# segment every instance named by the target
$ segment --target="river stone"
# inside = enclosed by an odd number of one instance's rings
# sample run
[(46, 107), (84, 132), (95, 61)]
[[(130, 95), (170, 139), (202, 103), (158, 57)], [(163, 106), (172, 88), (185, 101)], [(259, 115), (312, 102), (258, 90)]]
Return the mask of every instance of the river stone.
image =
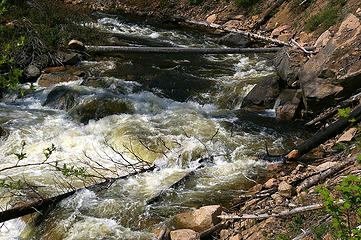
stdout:
[(45, 101), (42, 105), (52, 107), (57, 109), (66, 110), (66, 111), (72, 108), (75, 104), (75, 100), (79, 98), (80, 96), (89, 95), (93, 93), (87, 90), (83, 87), (73, 86), (57, 86), (50, 91)]
[(217, 216), (221, 214), (222, 210), (221, 206), (219, 205), (213, 205), (209, 206), (206, 206), (196, 210), (189, 212), (181, 213), (176, 215), (174, 219), (175, 221), (175, 225), (180, 228), (183, 228), (195, 230), (195, 231), (200, 232), (210, 228), (217, 224), (220, 220)]
[(70, 109), (68, 113), (74, 120), (82, 123), (87, 124), (91, 119), (98, 120), (107, 116), (115, 114), (128, 113), (133, 113), (134, 110), (130, 101), (125, 99), (113, 97), (111, 96), (105, 95), (103, 96), (97, 96), (93, 97), (93, 96), (83, 100), (80, 104), (76, 105)]
[(283, 181), (279, 184), (278, 189), (278, 191), (281, 196), (289, 198), (291, 197), (294, 191), (294, 190), (293, 186), (284, 181)]
[(181, 229), (173, 231), (170, 232), (170, 236), (171, 240), (200, 240), (200, 234), (190, 229)]
[(4, 139), (8, 137), (9, 135), (9, 131), (3, 127), (1, 125), (0, 127), (0, 139)]
[(243, 35), (235, 33), (230, 33), (222, 37), (218, 40), (218, 43), (221, 44), (232, 47), (238, 47), (242, 48), (247, 47), (250, 43), (249, 39)]
[(30, 80), (36, 80), (41, 74), (41, 72), (37, 66), (33, 65), (29, 65), (24, 71), (24, 73), (27, 79)]
[(273, 178), (270, 179), (266, 182), (265, 182), (263, 186), (268, 189), (271, 188), (276, 187), (277, 185), (277, 179)]
[(279, 95), (280, 91), (279, 80), (281, 79), (277, 76), (267, 76), (256, 85), (246, 96), (243, 100), (242, 103), (241, 107), (250, 111), (255, 111), (267, 109), (272, 108), (275, 102), (276, 97)]

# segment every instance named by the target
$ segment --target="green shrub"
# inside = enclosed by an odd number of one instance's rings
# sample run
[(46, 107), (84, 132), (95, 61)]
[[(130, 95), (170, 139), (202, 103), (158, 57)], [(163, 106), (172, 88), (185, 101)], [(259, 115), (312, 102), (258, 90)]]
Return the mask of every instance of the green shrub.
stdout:
[(337, 7), (333, 7), (331, 8), (327, 8), (322, 11), (319, 13), (310, 17), (307, 22), (306, 25), (306, 29), (309, 31), (313, 31), (320, 27), (324, 30), (328, 29), (328, 28), (336, 23), (336, 19), (338, 18), (338, 9)]
[(361, 222), (361, 178), (357, 176), (353, 175), (349, 175), (343, 179), (340, 185), (335, 188), (340, 194), (340, 199), (333, 197), (328, 189), (323, 187), (319, 187), (318, 191), (321, 195), (323, 199), (326, 210), (332, 217), (332, 227), (336, 230), (337, 238), (340, 239), (350, 240), (351, 239), (361, 239), (361, 231), (357, 227)]

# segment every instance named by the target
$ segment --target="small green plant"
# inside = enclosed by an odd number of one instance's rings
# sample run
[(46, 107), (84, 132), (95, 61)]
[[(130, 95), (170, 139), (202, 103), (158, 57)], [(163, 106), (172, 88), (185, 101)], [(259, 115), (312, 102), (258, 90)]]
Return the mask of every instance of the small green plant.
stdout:
[(5, 188), (13, 190), (19, 190), (23, 189), (23, 185), (19, 179), (17, 182), (8, 181), (4, 180), (3, 180), (1, 181), (0, 182), (0, 188)]
[(317, 29), (321, 26), (322, 30), (325, 30), (336, 23), (336, 19), (338, 18), (338, 8), (336, 7), (330, 7), (332, 8), (327, 8), (309, 18), (306, 24), (306, 30), (311, 31), (313, 31)]
[(343, 179), (340, 185), (335, 188), (340, 194), (340, 198), (333, 197), (328, 189), (320, 186), (318, 189), (318, 191), (323, 199), (326, 210), (332, 217), (332, 226), (335, 230), (338, 239), (352, 240), (357, 239), (361, 239), (361, 231), (354, 226), (360, 225), (361, 221), (361, 178), (357, 176), (353, 175), (349, 175)]
[(79, 177), (88, 178), (89, 176), (86, 172), (85, 168), (77, 168), (74, 166), (68, 166), (68, 165), (64, 163), (63, 166), (59, 166), (57, 161), (55, 167), (58, 171), (60, 171), (64, 176), (68, 177), (72, 176)]
[(5, 4), (5, 0), (1, 0), (3, 1), (0, 1), (0, 15), (2, 15), (6, 10)]
[(312, 226), (311, 228), (313, 235), (314, 239), (317, 240), (322, 240), (324, 235), (327, 233), (328, 229), (328, 224), (323, 222), (323, 223), (319, 224), (321, 225), (316, 226)]

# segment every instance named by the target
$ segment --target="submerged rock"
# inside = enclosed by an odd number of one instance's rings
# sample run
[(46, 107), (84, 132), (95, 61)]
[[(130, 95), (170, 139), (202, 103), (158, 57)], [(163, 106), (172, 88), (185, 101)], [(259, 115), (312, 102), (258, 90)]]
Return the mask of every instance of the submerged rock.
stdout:
[(9, 131), (3, 127), (1, 125), (0, 127), (0, 139), (4, 139), (8, 137), (9, 135)]
[(52, 107), (54, 108), (68, 111), (70, 109), (75, 105), (75, 101), (81, 96), (92, 94), (92, 92), (85, 90), (87, 89), (77, 87), (63, 86), (57, 86), (50, 91), (45, 102), (41, 105), (46, 106)]
[(105, 95), (103, 96), (90, 97), (89, 99), (84, 100), (79, 104), (70, 109), (68, 113), (74, 120), (83, 123), (88, 123), (92, 119), (98, 120), (107, 116), (115, 114), (128, 113), (133, 113), (134, 110), (130, 101), (125, 99), (117, 98), (110, 96)]
[(191, 229), (200, 232), (210, 228), (217, 224), (220, 221), (217, 216), (221, 214), (222, 210), (221, 206), (219, 205), (213, 205), (209, 206), (206, 206), (196, 210), (190, 212), (182, 213), (176, 215), (174, 220), (177, 227)]
[(242, 108), (244, 108), (251, 111), (257, 111), (272, 108), (274, 105), (276, 98), (279, 94), (280, 88), (279, 83), (279, 79), (281, 79), (277, 76), (273, 76), (269, 77), (270, 76), (266, 77), (253, 88), (247, 95), (243, 100), (242, 104)]

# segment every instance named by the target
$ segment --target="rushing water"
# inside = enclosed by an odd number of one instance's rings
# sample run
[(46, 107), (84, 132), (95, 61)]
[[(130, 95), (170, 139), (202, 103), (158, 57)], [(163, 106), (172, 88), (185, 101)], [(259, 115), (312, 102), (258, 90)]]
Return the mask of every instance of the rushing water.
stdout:
[[(134, 156), (126, 150), (131, 149), (138, 156), (157, 165), (159, 170), (118, 181), (108, 188), (99, 192), (84, 190), (63, 201), (41, 221), (29, 226), (19, 219), (9, 221), (0, 230), (0, 239), (154, 239), (153, 230), (165, 223), (172, 227), (172, 216), (202, 205), (224, 203), (246, 189), (264, 170), (267, 163), (253, 158), (256, 153), (264, 152), (264, 139), (270, 143), (272, 151), (287, 149), (303, 135), (298, 131), (286, 132), (237, 118), (233, 111), (239, 107), (244, 96), (262, 76), (275, 74), (266, 57), (255, 55), (153, 55), (131, 54), (80, 62), (78, 67), (87, 72), (87, 76), (66, 85), (70, 88), (89, 92), (83, 100), (110, 92), (125, 101), (133, 111), (128, 113), (111, 115), (85, 124), (80, 123), (69, 117), (68, 112), (42, 105), (53, 88), (36, 87), (36, 91), (20, 99), (4, 99), (0, 104), (0, 124), (9, 130), (9, 136), (0, 141), (0, 168), (13, 165), (17, 162), (13, 153), (21, 151), (21, 141), (27, 142), (24, 149), (28, 156), (19, 163), (36, 163), (44, 159), (44, 149), (54, 144), (57, 149), (48, 160), (82, 166), (86, 160), (85, 153), (109, 170), (113, 167), (108, 157), (111, 152), (104, 142), (105, 140), (124, 153), (126, 158), (134, 160)], [(131, 45), (144, 46), (222, 47), (217, 44), (215, 38), (201, 33), (189, 33), (178, 30), (156, 28), (145, 24), (129, 22), (125, 19), (113, 16), (103, 16), (95, 22), (87, 24), (116, 34), (118, 39)], [(49, 195), (57, 195), (59, 186), (55, 183), (60, 177), (46, 166), (19, 168), (1, 174), (0, 178), (25, 179), (38, 187), (40, 192)], [(170, 191), (157, 203), (146, 205), (146, 201), (177, 181), (195, 168), (199, 159), (213, 156), (213, 164), (200, 170), (179, 189)], [(101, 82), (103, 87), (95, 86), (84, 86), (83, 81)], [(4, 207), (8, 198), (3, 198), (0, 202)], [(82, 183), (74, 180), (74, 184), (80, 187)], [(6, 190), (2, 189), (1, 194), (6, 197)], [(145, 146), (152, 146), (153, 151), (149, 151)]]

